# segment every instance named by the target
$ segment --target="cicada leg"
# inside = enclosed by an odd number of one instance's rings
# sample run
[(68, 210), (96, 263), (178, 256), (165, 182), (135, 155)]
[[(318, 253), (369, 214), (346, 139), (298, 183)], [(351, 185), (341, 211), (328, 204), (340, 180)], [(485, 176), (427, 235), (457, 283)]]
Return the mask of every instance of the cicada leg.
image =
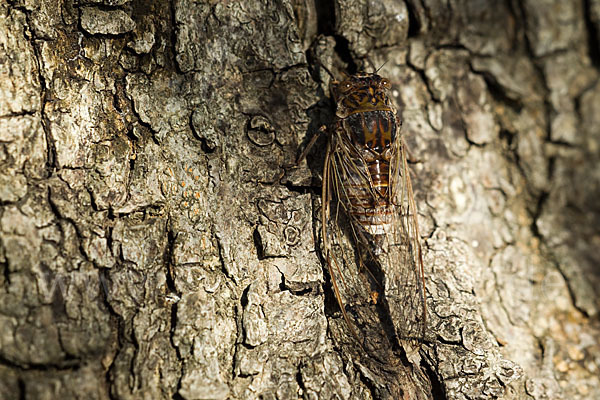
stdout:
[[(298, 167), (303, 160), (306, 159), (307, 155), (321, 135), (327, 132), (327, 127), (324, 125), (319, 128), (317, 133), (313, 136), (305, 148), (295, 161), (292, 167)], [(274, 182), (280, 182), (283, 177), (284, 177), (286, 173), (285, 168), (280, 174), (276, 176)]]

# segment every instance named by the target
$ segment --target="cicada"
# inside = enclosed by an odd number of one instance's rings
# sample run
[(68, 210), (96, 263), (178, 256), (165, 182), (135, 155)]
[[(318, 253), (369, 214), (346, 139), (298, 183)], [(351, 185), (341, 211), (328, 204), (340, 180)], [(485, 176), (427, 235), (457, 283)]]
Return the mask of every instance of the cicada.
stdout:
[[(401, 124), (389, 95), (391, 82), (375, 73), (359, 73), (331, 83), (330, 89), (335, 106), (335, 122), (320, 129), (329, 136), (323, 170), (322, 205), (321, 209), (323, 250), (330, 275), (334, 293), (344, 318), (355, 336), (360, 337), (355, 330), (354, 316), (345, 308), (349, 303), (383, 304), (393, 322), (395, 334), (399, 339), (422, 341), (425, 335), (426, 315), (424, 272), (416, 209), (408, 164), (406, 147), (400, 132)], [(351, 262), (359, 265), (354, 270), (364, 275), (365, 289), (349, 288), (344, 277)], [(351, 242), (354, 250), (348, 251), (343, 242)]]

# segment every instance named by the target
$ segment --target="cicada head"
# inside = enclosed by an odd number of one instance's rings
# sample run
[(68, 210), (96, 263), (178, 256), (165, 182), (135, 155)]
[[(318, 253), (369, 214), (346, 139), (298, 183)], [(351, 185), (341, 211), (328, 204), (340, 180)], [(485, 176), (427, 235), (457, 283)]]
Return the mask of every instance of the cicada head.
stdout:
[(331, 85), (331, 92), (337, 107), (337, 116), (343, 118), (352, 113), (380, 110), (390, 110), (390, 103), (388, 92), (391, 87), (389, 80), (374, 73), (361, 72), (348, 77), (341, 81), (334, 81)]

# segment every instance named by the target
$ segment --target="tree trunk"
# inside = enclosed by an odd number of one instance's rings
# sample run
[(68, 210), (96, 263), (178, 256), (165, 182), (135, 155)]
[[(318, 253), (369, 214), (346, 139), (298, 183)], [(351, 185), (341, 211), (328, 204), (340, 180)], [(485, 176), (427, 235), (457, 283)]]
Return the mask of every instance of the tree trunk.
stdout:
[[(0, 399), (298, 399), (490, 399), (600, 399), (599, 357), (600, 228), (600, 0), (459, 1), (257, 0), (240, 1), (146, 0), (8, 0), (0, 9)], [(337, 75), (376, 68), (393, 83), (392, 98), (402, 115), (402, 135), (408, 144), (424, 252), (428, 315), (426, 340), (418, 346), (398, 341), (390, 344), (383, 327), (365, 320), (365, 342), (383, 344), (370, 352), (362, 350), (342, 319), (322, 255), (319, 228), (320, 190), (325, 137), (319, 139), (304, 162), (293, 166), (303, 147), (332, 116), (326, 68)], [(352, 278), (345, 285), (361, 284)]]

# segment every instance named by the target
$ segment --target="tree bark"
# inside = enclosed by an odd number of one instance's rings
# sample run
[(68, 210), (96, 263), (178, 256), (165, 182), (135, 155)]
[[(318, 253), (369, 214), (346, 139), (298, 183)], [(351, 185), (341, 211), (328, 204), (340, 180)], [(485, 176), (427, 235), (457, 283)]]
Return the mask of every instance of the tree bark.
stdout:
[[(138, 0), (9, 0), (0, 7), (0, 399), (296, 399), (489, 399), (600, 399), (600, 328), (598, 322), (600, 283), (600, 80), (600, 0), (459, 1), (419, 0), (250, 0), (246, 1)], [(297, 167), (293, 162), (321, 125), (332, 121), (325, 67), (337, 74), (376, 69), (393, 83), (392, 97), (402, 116), (402, 133), (415, 162), (411, 165), (424, 251), (428, 315), (426, 340), (419, 346), (391, 341), (380, 323), (363, 320), (372, 352), (360, 349), (341, 316), (322, 255), (319, 231), (320, 187), (325, 137)]]

